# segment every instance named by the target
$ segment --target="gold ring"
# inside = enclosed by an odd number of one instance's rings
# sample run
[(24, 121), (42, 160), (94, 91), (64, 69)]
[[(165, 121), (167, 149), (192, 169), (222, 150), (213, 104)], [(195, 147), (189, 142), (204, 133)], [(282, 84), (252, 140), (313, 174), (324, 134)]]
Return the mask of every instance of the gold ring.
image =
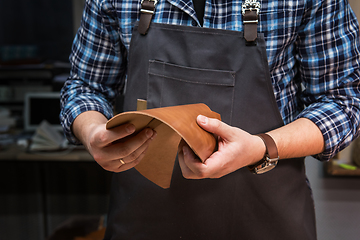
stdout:
[(119, 160), (122, 165), (125, 165), (125, 163), (121, 157)]

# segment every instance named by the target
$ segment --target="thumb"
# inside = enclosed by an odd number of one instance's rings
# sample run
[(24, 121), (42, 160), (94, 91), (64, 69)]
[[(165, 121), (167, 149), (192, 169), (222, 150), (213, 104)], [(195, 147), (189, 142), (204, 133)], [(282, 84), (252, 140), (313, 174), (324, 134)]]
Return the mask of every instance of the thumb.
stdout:
[(234, 128), (217, 119), (213, 118), (209, 118), (205, 116), (201, 115), (198, 115), (197, 118), (197, 122), (201, 128), (220, 137), (224, 139), (228, 139), (231, 138), (233, 130), (232, 129)]

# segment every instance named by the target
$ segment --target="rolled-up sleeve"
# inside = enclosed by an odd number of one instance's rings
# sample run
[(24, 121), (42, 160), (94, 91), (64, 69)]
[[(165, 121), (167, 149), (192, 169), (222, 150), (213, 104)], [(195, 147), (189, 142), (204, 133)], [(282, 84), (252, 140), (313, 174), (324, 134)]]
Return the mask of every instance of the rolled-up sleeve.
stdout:
[(307, 13), (306, 19), (306, 23), (303, 28), (299, 30), (298, 53), (297, 58), (300, 64), (300, 72), (303, 83), (304, 90), (300, 97), (305, 106), (305, 110), (300, 113), (297, 118), (305, 117), (314, 122), (319, 128), (323, 134), (325, 142), (325, 151), (315, 157), (321, 160), (328, 160), (351, 143), (358, 135), (360, 108), (360, 87), (359, 83), (360, 75), (359, 67), (360, 63), (359, 30), (358, 23), (354, 14), (345, 0), (336, 1), (326, 0), (320, 2)]
[(71, 64), (71, 72), (69, 78), (64, 85), (61, 92), (61, 109), (60, 118), (66, 137), (71, 143), (78, 144), (79, 142), (72, 133), (71, 126), (76, 117), (80, 114), (86, 111), (97, 111), (101, 113), (109, 119), (113, 116), (113, 109), (111, 103), (122, 90), (124, 86), (126, 71), (126, 50), (122, 43), (118, 30), (119, 28), (116, 18), (116, 14), (111, 5), (105, 5), (102, 1), (88, 0), (85, 5), (82, 22), (72, 46), (72, 52), (69, 59)]

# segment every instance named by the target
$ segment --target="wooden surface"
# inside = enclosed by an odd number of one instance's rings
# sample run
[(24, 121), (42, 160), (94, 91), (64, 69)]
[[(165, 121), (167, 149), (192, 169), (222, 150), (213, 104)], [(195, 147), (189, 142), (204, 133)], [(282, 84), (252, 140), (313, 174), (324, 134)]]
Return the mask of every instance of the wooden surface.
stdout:
[(94, 161), (92, 157), (84, 148), (74, 147), (70, 147), (66, 149), (58, 151), (40, 152), (29, 152), (26, 148), (15, 145), (12, 145), (0, 150), (0, 161), (10, 161), (14, 160), (14, 161), (18, 160), (25, 161)]
[(337, 161), (335, 158), (334, 160), (330, 160), (330, 161), (325, 163), (325, 170), (327, 174), (334, 176), (359, 176), (360, 178), (360, 170), (359, 166), (356, 170), (351, 170), (345, 169), (339, 166), (338, 165), (336, 162)]

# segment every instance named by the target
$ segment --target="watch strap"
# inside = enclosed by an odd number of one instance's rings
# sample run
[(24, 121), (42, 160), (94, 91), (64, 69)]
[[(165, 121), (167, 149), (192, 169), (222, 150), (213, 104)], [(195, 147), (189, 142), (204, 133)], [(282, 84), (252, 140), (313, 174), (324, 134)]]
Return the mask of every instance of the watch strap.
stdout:
[(275, 159), (273, 160), (278, 160), (279, 156), (278, 154), (278, 150), (275, 142), (272, 137), (267, 134), (264, 133), (256, 135), (258, 136), (262, 139), (266, 147), (266, 153), (268, 157), (270, 160)]
[(258, 136), (262, 139), (265, 145), (266, 149), (265, 155), (264, 156), (261, 160), (256, 163), (252, 165), (249, 165), (248, 168), (250, 171), (254, 171), (255, 168), (262, 164), (266, 161), (273, 162), (278, 161), (279, 157), (277, 147), (275, 142), (271, 136), (267, 134), (263, 133), (256, 135)]

